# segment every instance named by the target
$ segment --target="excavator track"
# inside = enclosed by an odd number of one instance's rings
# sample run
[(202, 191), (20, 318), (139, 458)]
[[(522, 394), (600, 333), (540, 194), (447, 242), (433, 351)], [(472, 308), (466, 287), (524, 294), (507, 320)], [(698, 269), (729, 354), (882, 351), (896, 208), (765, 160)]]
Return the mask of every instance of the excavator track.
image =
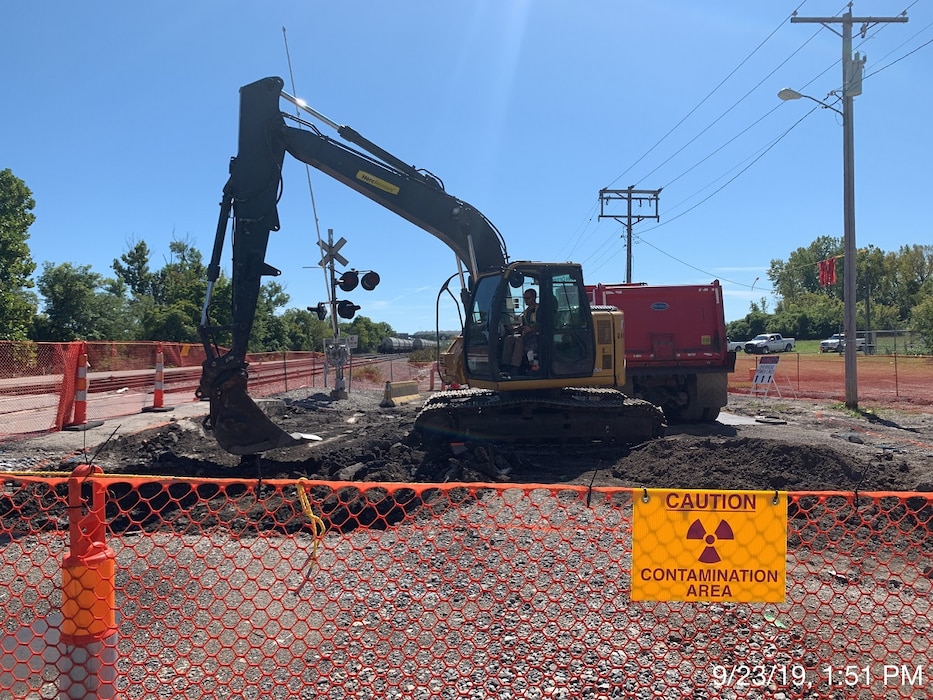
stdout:
[(449, 442), (473, 439), (519, 443), (606, 441), (635, 444), (663, 437), (666, 425), (662, 411), (651, 402), (630, 398), (616, 389), (602, 388), (569, 387), (552, 393), (526, 393), (516, 394), (479, 389), (449, 391), (434, 395), (425, 404), (416, 419), (415, 427), (426, 439)]

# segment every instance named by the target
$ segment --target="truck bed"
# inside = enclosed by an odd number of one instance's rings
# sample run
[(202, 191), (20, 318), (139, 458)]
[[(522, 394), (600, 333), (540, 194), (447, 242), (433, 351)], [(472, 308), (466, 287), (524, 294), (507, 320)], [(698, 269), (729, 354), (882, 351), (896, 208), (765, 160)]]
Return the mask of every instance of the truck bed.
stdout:
[(653, 286), (637, 284), (600, 284), (586, 286), (592, 304), (616, 306), (624, 313), (626, 370), (637, 373), (661, 367), (682, 367), (701, 372), (703, 368), (731, 371), (730, 354), (727, 349), (722, 294), (718, 281), (705, 285), (683, 285)]

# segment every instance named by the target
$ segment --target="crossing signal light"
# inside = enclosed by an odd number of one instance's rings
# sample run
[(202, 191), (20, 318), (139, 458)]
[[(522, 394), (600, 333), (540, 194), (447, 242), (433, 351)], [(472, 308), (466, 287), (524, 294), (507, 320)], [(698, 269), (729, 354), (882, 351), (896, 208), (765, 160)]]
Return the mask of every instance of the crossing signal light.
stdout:
[(359, 276), (358, 271), (353, 270), (343, 272), (341, 276), (337, 281), (337, 285), (342, 291), (349, 292), (356, 288), (359, 283)]
[(368, 271), (362, 278), (360, 282), (363, 289), (367, 291), (372, 291), (377, 287), (380, 281), (380, 276), (374, 271)]
[(317, 305), (312, 307), (312, 306), (307, 307), (307, 310), (311, 312), (316, 314), (319, 320), (323, 321), (326, 317), (328, 312), (326, 304), (323, 302), (321, 302)]
[(345, 300), (340, 300), (337, 305), (337, 313), (340, 317), (348, 320), (353, 318), (355, 314), (361, 307), (352, 303), (351, 301)]

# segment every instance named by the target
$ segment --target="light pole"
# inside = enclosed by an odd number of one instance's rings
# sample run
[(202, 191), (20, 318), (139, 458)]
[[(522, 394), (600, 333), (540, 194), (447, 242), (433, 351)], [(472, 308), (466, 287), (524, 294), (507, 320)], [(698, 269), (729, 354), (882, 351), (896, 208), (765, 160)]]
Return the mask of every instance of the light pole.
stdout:
[(845, 345), (844, 350), (845, 404), (848, 409), (858, 410), (856, 323), (856, 263), (854, 175), (854, 136), (852, 114), (852, 90), (847, 90), (844, 85), (841, 111), (822, 101), (789, 88), (785, 88), (778, 92), (778, 97), (783, 100), (808, 99), (841, 115), (843, 122), (843, 145), (844, 277), (843, 297), (844, 305), (844, 323)]
[[(790, 19), (790, 23), (818, 23), (831, 30), (842, 38), (842, 102), (843, 134), (844, 220), (844, 261), (845, 269), (844, 292), (845, 368), (845, 403), (848, 409), (858, 410), (857, 383), (857, 351), (855, 339), (856, 321), (855, 219), (854, 214), (854, 134), (852, 112), (853, 98), (861, 93), (862, 78), (865, 57), (852, 56), (853, 25), (860, 25), (859, 35), (864, 40), (870, 27), (883, 23), (907, 23), (906, 11), (896, 17), (853, 17), (850, 1), (846, 10), (840, 17), (799, 17), (795, 11)], [(797, 99), (805, 96), (785, 88), (779, 94), (780, 99)], [(839, 111), (811, 97), (825, 107)], [(835, 31), (834, 25), (840, 25), (841, 31)]]

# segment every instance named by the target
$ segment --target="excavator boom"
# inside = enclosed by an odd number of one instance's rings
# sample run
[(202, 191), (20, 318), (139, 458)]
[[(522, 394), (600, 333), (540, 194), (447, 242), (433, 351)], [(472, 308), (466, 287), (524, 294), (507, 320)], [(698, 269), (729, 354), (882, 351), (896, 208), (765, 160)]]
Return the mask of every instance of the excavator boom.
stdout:
[[(472, 276), (502, 267), (508, 261), (503, 237), (482, 213), (467, 203), (446, 193), (438, 178), (404, 163), (347, 127), (336, 127), (340, 136), (369, 152), (358, 151), (321, 134), (313, 124), (302, 122), (303, 129), (287, 125), (279, 106), (284, 84), (281, 78), (271, 77), (244, 86), (240, 91), (238, 155), (231, 159), (229, 180), (225, 184), (208, 276), (208, 288), (198, 331), (207, 354), (197, 395), (210, 400), (211, 408), (207, 423), (221, 447), (234, 454), (250, 454), (304, 443), (308, 436), (286, 433), (272, 423), (249, 397), (246, 356), (263, 276), (278, 276), (281, 272), (265, 262), (269, 234), (280, 227), (277, 209), (283, 161), (286, 153), (320, 170), (432, 234), (449, 246)], [(231, 325), (223, 329), (211, 325), (209, 313), (214, 284), (219, 277), (221, 257), (230, 215), (233, 219), (233, 251)], [(221, 354), (213, 338), (217, 330), (230, 330), (232, 341), (229, 350)]]

